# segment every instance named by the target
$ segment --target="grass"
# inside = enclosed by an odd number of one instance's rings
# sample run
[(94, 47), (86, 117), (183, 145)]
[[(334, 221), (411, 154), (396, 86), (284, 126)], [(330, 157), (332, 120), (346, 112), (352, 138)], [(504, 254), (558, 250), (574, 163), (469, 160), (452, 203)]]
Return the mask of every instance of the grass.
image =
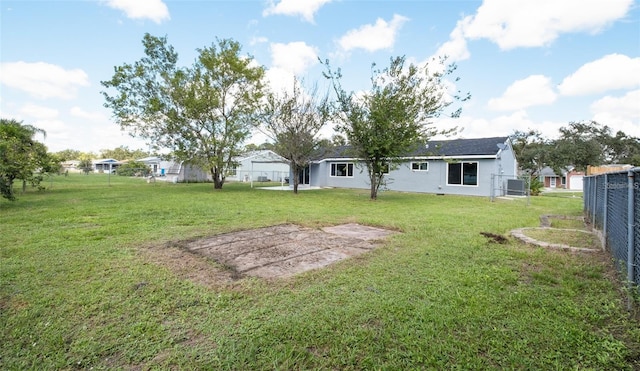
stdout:
[(551, 222), (550, 226), (553, 228), (562, 229), (569, 229), (584, 230), (588, 230), (583, 220), (571, 219), (563, 219), (551, 218)]
[(586, 231), (574, 230), (553, 229), (541, 228), (539, 229), (532, 229), (524, 230), (523, 233), (527, 236), (537, 240), (555, 244), (562, 244), (574, 247), (589, 248), (593, 249), (598, 248), (599, 240), (594, 234)]
[[(640, 332), (637, 320), (626, 311), (624, 299), (608, 258), (597, 254), (574, 254), (535, 248), (512, 240), (506, 245), (491, 244), (479, 232), (506, 235), (512, 228), (537, 226), (541, 214), (580, 215), (581, 198), (533, 197), (530, 206), (518, 201), (490, 202), (485, 198), (384, 192), (376, 202), (369, 201), (367, 190), (310, 190), (298, 194), (252, 189), (246, 184), (228, 184), (216, 192), (210, 184), (147, 184), (142, 180), (112, 176), (108, 185), (106, 175), (56, 177), (50, 191), (21, 194), (17, 202), (0, 201), (0, 369), (148, 369), (152, 368), (201, 369), (630, 369), (640, 366)], [(371, 253), (289, 279), (272, 281), (244, 277), (231, 284), (206, 285), (177, 273), (172, 267), (180, 259), (151, 259), (174, 241), (288, 222), (314, 227), (354, 222), (403, 231)], [(223, 269), (211, 262), (211, 269)]]

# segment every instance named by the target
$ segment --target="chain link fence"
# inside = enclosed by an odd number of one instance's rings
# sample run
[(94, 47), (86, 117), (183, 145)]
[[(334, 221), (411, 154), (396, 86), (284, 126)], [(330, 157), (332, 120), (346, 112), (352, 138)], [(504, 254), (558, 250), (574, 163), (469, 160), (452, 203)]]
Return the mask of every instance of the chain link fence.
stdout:
[(640, 167), (631, 170), (584, 177), (584, 206), (585, 216), (595, 229), (601, 233), (605, 247), (611, 254), (619, 270), (625, 274), (629, 283), (640, 284)]

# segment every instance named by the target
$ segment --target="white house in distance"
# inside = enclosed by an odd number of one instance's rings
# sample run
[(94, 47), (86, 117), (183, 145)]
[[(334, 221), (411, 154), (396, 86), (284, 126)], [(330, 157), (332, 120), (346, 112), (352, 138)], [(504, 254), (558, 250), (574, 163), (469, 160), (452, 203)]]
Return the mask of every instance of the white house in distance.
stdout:
[[(270, 181), (281, 182), (289, 175), (289, 162), (283, 157), (270, 150), (260, 150), (246, 153), (236, 157), (233, 160), (236, 166), (228, 171), (226, 179), (230, 181)], [(148, 157), (135, 160), (138, 162), (142, 162), (150, 168), (154, 175), (171, 182), (203, 182), (212, 181), (210, 173), (199, 167), (191, 164), (187, 161), (176, 161), (159, 157)]]
[[(488, 197), (505, 195), (510, 187), (508, 182), (517, 181), (517, 161), (509, 137), (491, 137), (489, 138), (461, 139), (434, 141), (429, 141), (405, 157), (405, 161), (397, 169), (392, 169), (385, 177), (387, 184), (386, 189), (398, 191), (480, 196)], [(321, 187), (335, 187), (369, 189), (368, 175), (363, 163), (351, 154), (348, 147), (342, 146), (328, 149), (314, 160), (300, 177), (300, 184)]]
[(263, 182), (267, 181), (282, 182), (289, 176), (289, 161), (285, 158), (270, 150), (258, 150), (245, 153), (232, 159), (237, 166), (229, 171), (226, 178), (228, 180), (246, 182), (254, 181)]
[(98, 159), (92, 161), (93, 171), (101, 173), (107, 173), (111, 172), (111, 173), (115, 172), (117, 167), (122, 164), (122, 162), (111, 158), (106, 159)]
[(151, 171), (154, 175), (158, 176), (165, 175), (161, 173), (161, 164), (162, 160), (160, 157), (152, 156), (151, 157), (147, 157), (135, 160), (136, 162), (140, 162), (146, 164), (144, 165), (148, 166)]

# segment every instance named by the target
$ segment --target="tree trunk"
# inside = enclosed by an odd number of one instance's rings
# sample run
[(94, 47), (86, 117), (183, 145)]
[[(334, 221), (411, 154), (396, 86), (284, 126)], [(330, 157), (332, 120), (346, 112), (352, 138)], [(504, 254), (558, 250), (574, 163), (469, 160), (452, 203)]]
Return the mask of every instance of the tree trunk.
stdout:
[(378, 188), (376, 183), (377, 179), (376, 179), (375, 175), (374, 175), (370, 177), (370, 181), (371, 185), (370, 190), (370, 199), (372, 200), (376, 200), (377, 198), (377, 190)]
[(212, 167), (211, 172), (214, 184), (214, 189), (222, 189), (225, 180), (221, 173), (217, 167)]
[(293, 190), (294, 194), (297, 194), (298, 192), (299, 178), (299, 174), (300, 170), (298, 166), (294, 164), (293, 166), (292, 164), (292, 170), (293, 186)]

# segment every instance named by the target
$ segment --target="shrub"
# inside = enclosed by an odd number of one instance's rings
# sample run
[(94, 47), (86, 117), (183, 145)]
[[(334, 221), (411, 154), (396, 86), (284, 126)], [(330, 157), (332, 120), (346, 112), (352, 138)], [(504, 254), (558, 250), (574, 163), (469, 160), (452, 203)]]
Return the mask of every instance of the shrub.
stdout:
[(151, 170), (148, 166), (141, 162), (132, 161), (121, 165), (117, 167), (116, 172), (117, 175), (126, 176), (147, 176), (151, 175)]

